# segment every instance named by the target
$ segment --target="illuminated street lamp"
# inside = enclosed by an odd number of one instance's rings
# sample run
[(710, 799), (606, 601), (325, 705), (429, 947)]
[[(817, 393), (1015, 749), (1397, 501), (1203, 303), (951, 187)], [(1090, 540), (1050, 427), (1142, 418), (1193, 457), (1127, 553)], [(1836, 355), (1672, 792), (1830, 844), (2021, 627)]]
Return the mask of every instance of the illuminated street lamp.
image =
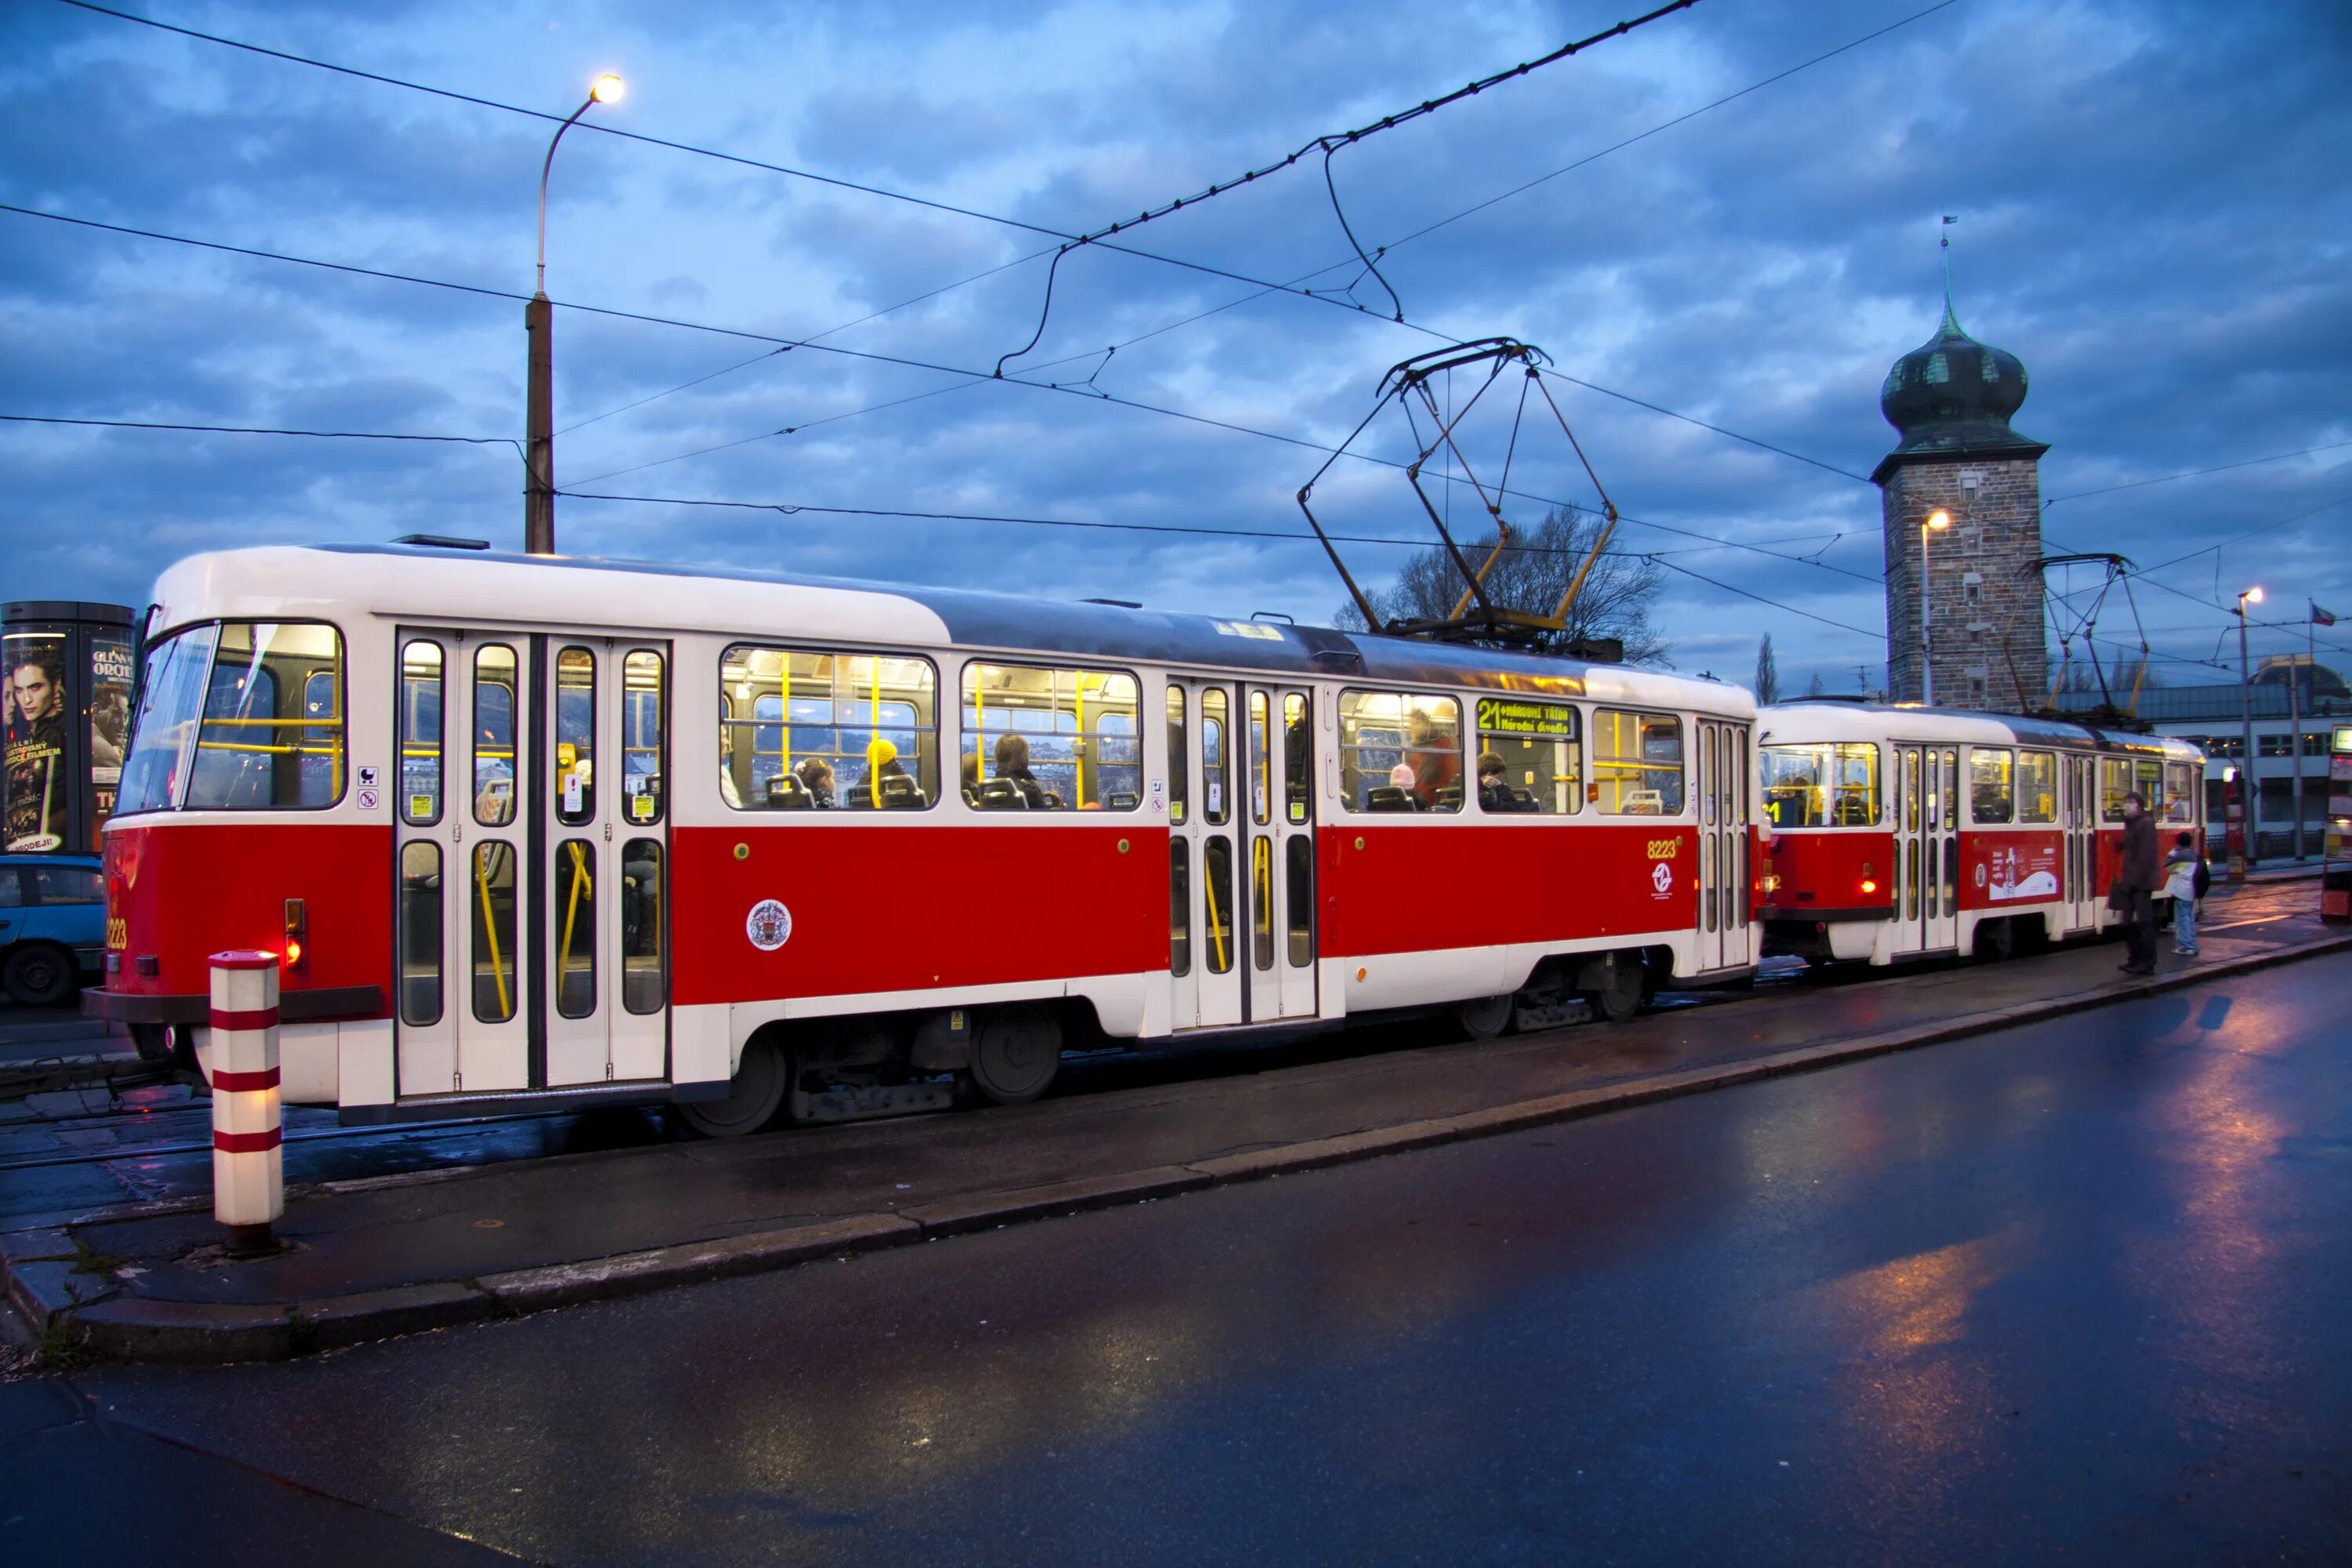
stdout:
[(2265, 595), (2259, 584), (2238, 593), (2235, 612), (2240, 621), (2242, 694), (2242, 756), (2240, 774), (2245, 863), (2250, 867), (2257, 862), (2259, 783), (2255, 767), (2255, 752), (2252, 720), (2251, 686), (2248, 668), (2247, 605), (2263, 603)]
[(528, 553), (554, 553), (551, 394), (551, 305), (544, 290), (547, 184), (556, 147), (564, 132), (593, 106), (618, 102), (626, 90), (621, 77), (607, 72), (593, 79), (586, 100), (559, 127), (547, 151), (539, 188), (537, 274), (535, 293), (525, 308), (528, 345), (527, 418), (528, 426), (525, 549)]
[(1933, 707), (1931, 623), (1929, 603), (1930, 584), (1928, 563), (1929, 539), (1931, 531), (1943, 531), (1950, 527), (1951, 520), (1948, 510), (1938, 509), (1924, 519), (1921, 524), (1921, 639), (1923, 680), (1922, 705)]

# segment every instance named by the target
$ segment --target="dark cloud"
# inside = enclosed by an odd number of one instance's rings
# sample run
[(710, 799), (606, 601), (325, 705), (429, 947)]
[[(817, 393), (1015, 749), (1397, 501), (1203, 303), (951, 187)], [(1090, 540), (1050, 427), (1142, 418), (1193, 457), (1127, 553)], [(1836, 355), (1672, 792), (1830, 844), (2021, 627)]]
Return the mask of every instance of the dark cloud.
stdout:
[[(1970, 331), (2022, 356), (2034, 380), (2018, 426), (2048, 442), (2047, 496), (2352, 438), (2343, 176), (2352, 32), (2339, 5), (1959, 5), (1455, 222), (1428, 226), (1911, 13), (1907, 0), (1702, 8), (1342, 152), (1332, 167), (1345, 212), (1421, 328), (1542, 343), (1569, 374), (1863, 474), (1895, 440), (1875, 405), (1886, 364), (1932, 331), (1941, 308), (1937, 216), (1956, 211), (1955, 300)], [(1338, 309), (1093, 247), (1065, 260), (1040, 341), (1008, 373), (1074, 384), (1059, 393), (565, 310), (558, 316), (558, 425), (559, 474), (625, 493), (1263, 531), (1304, 528), (1292, 495), (1363, 416), (1383, 368), (1441, 340), (1385, 320), (1388, 299), (1352, 259), (1318, 168), (1305, 164), (1124, 237), (1132, 247), (1265, 279), (1309, 274), (1377, 311)], [(1143, 12), (1079, 4), (1002, 18), (948, 5), (835, 13), (701, 6), (651, 26), (619, 6), (510, 17), (425, 1), (398, 7), (214, 5), (201, 24), (236, 37), (562, 112), (591, 69), (625, 68), (633, 97), (598, 121), (1074, 230), (1098, 226), (1617, 20), (1595, 0), (1469, 9), (1276, 5)], [(530, 288), (532, 203), (548, 126), (43, 5), (0, 12), (0, 200), (518, 292)], [(520, 304), (231, 258), (0, 215), (0, 411), (513, 436), (522, 423)], [(556, 160), (550, 214), (551, 291), (559, 297), (984, 373), (1038, 327), (1046, 268), (1037, 261), (859, 320), (1013, 260), (1046, 242), (1012, 228), (593, 133), (573, 133)], [(154, 566), (181, 552), (259, 539), (517, 532), (520, 479), (510, 449), (0, 429), (14, 503), (0, 526), (12, 576), (53, 595), (142, 599)], [(1845, 689), (1883, 654), (1879, 494), (1860, 483), (1556, 380), (1560, 405), (1628, 520), (1616, 543), (1661, 554), (1677, 665), (1743, 678), (1769, 629), (1788, 686)], [(563, 500), (566, 547), (1321, 617), (1341, 595), (1311, 543)], [(2052, 542), (2126, 549), (2152, 571), (2137, 601), (2161, 655), (2207, 660), (2248, 573), (2352, 605), (2345, 537), (2352, 448), (2215, 476), (2055, 502)], [(1336, 528), (1418, 539), (1418, 508), (1395, 470), (1343, 461), (1317, 491)], [(1517, 508), (1591, 494), (1556, 433), (1532, 428), (1512, 459)], [(1088, 398), (1091, 390), (1293, 438), (1291, 444)], [(1360, 446), (1393, 461), (1413, 455), (1391, 415)], [(1497, 473), (1507, 422), (1475, 430), (1474, 458)], [(1349, 563), (1379, 577), (1400, 552), (1366, 544)]]

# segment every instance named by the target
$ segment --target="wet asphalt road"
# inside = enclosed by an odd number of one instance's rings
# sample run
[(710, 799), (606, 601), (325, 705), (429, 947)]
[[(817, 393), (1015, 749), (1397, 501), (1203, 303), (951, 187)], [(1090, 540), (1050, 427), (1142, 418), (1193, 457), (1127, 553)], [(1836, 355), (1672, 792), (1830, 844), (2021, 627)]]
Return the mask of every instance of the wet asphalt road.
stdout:
[(0, 1552), (17, 1562), (97, 1561), (169, 1529), (161, 1562), (233, 1561), (262, 1538), (361, 1542), (414, 1561), (480, 1555), (414, 1526), (557, 1563), (2346, 1562), (2352, 1545), (2352, 956), (2296, 964), (1999, 1035), (1524, 1133), (696, 1289), (264, 1367), (93, 1370), (73, 1381), (103, 1416), (4, 1440), (63, 1417), (60, 1384), (0, 1388)]

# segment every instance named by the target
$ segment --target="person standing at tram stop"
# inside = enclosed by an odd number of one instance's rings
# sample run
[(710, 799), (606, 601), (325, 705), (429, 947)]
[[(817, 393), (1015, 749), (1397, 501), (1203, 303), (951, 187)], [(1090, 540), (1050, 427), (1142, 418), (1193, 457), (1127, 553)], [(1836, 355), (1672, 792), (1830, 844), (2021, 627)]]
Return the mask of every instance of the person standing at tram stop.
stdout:
[(2179, 833), (2173, 849), (2165, 861), (2165, 894), (2171, 900), (2174, 915), (2175, 952), (2184, 956), (2197, 956), (2200, 952), (2197, 931), (2200, 882), (2210, 882), (2202, 855), (2197, 850), (2193, 833)]
[(1442, 792), (1460, 782), (1461, 761), (1458, 744), (1451, 736), (1437, 733), (1426, 712), (1417, 708), (1409, 714), (1407, 724), (1408, 758), (1413, 773), (1412, 795), (1423, 810), (1434, 808)]
[(2156, 972), (2156, 933), (2154, 895), (2162, 883), (2158, 864), (2155, 824), (2147, 812), (2145, 798), (2135, 791), (2124, 797), (2125, 824), (2119, 866), (2110, 889), (2109, 908), (2124, 915), (2123, 932), (2127, 949), (2126, 962), (2119, 967), (2126, 973), (2147, 975)]

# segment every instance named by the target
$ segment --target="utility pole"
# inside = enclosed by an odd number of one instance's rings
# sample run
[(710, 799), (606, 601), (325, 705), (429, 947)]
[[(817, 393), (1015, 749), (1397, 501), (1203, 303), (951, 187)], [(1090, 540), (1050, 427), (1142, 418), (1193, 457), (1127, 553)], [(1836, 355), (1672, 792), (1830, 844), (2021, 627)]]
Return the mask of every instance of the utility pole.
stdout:
[(2255, 770), (2255, 745), (2253, 737), (2248, 653), (2247, 605), (2262, 603), (2264, 591), (2257, 584), (2237, 595), (2236, 613), (2240, 622), (2242, 694), (2242, 730), (2241, 802), (2244, 863), (2249, 868), (2258, 862), (2260, 793)]
[(622, 78), (607, 73), (593, 79), (587, 100), (560, 125), (547, 150), (539, 188), (537, 277), (534, 296), (526, 303), (527, 362), (527, 478), (524, 545), (527, 554), (554, 554), (551, 391), (551, 304), (544, 289), (545, 262), (546, 192), (552, 159), (562, 134), (593, 105), (617, 101), (625, 91)]

